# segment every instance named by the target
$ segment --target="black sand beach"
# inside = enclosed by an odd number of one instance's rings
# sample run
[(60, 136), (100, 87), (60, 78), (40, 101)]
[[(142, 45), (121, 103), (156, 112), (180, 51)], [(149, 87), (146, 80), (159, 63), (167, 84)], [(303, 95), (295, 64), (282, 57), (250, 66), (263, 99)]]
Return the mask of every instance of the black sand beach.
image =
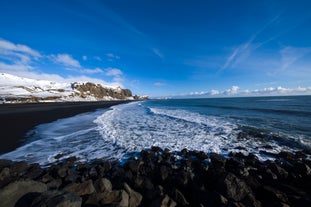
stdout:
[(62, 118), (73, 116), (77, 114), (97, 110), (95, 109), (106, 108), (115, 105), (128, 102), (129, 101), (103, 101), (99, 102), (73, 102), (51, 103), (40, 103), (18, 104), (4, 104), (0, 105), (0, 130), (1, 134), (0, 143), (0, 154), (11, 151), (20, 145), (23, 139), (26, 132), (37, 125), (50, 122)]

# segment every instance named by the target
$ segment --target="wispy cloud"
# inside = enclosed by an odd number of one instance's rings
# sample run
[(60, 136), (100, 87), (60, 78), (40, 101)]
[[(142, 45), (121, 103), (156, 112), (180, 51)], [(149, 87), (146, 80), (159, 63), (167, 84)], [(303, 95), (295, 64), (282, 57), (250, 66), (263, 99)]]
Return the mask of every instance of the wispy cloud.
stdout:
[(100, 61), (102, 61), (102, 58), (98, 56), (94, 56), (94, 59)]
[[(30, 68), (30, 64), (33, 60), (37, 60), (43, 56), (37, 51), (25, 45), (21, 44), (15, 44), (9, 41), (0, 38), (0, 59), (8, 61), (12, 63), (14, 63), (10, 65), (14, 65), (17, 67), (22, 68), (20, 67)], [(5, 64), (2, 64), (3, 68)]]
[[(147, 35), (138, 28), (137, 26), (125, 19), (120, 15), (116, 12), (108, 7), (103, 3), (100, 3), (100, 7), (94, 7), (89, 4), (84, 3), (84, 5), (88, 7), (96, 13), (102, 17), (108, 18), (123, 29), (125, 30), (126, 34), (126, 36), (140, 43), (139, 45), (149, 50), (154, 54), (161, 58), (161, 59), (164, 57), (162, 53), (157, 49), (156, 49), (154, 45), (154, 41)], [(112, 55), (115, 57), (111, 57), (110, 61), (114, 60), (119, 59), (115, 54)]]
[(311, 52), (311, 48), (302, 48), (292, 47), (286, 46), (288, 47), (285, 47), (280, 50), (281, 60), (281, 69), (284, 70), (289, 67), (297, 61), (303, 57), (307, 54)]
[(78, 60), (74, 59), (71, 55), (67, 54), (58, 54), (56, 55), (51, 55), (51, 58), (54, 62), (62, 64), (66, 66), (68, 66), (80, 68), (81, 66)]
[(120, 69), (116, 68), (106, 68), (105, 71), (105, 75), (108, 76), (112, 76), (114, 81), (117, 82), (122, 83), (123, 79), (123, 73)]
[(18, 53), (22, 54), (26, 54), (32, 57), (38, 58), (41, 57), (41, 54), (37, 51), (25, 45), (19, 44), (15, 44), (6, 40), (2, 39), (0, 39), (0, 47), (1, 53), (6, 52), (11, 52), (16, 54)]
[(66, 70), (71, 71), (78, 73), (91, 75), (96, 74), (104, 74), (104, 70), (100, 68), (96, 68), (92, 69), (90, 68), (86, 68), (80, 67), (82, 68), (78, 68), (68, 67), (70, 68), (65, 68)]
[(160, 50), (156, 48), (151, 48), (152, 52), (157, 56), (162, 59), (164, 58), (164, 54), (163, 56), (162, 52), (160, 52)]
[(112, 61), (120, 59), (120, 57), (119, 56), (112, 53), (109, 53), (105, 55), (108, 57), (108, 61)]
[(81, 57), (83, 58), (82, 59), (85, 61), (89, 58), (85, 55)]
[(90, 74), (100, 74), (105, 72), (103, 70), (99, 68), (90, 69), (84, 68), (86, 69), (81, 69), (80, 71), (81, 73)]
[(120, 69), (116, 68), (107, 68), (106, 71), (106, 75), (109, 76), (116, 76), (124, 74), (123, 73)]
[(163, 82), (155, 82), (153, 85), (159, 87), (167, 85)]
[(277, 37), (275, 36), (259, 43), (254, 44), (254, 42), (258, 36), (266, 30), (269, 26), (273, 24), (279, 19), (280, 15), (278, 15), (273, 18), (266, 24), (252, 35), (248, 41), (242, 44), (235, 48), (224, 64), (220, 70), (220, 71), (226, 69), (230, 67), (235, 67), (236, 63), (237, 64), (249, 56), (252, 52), (268, 42), (273, 40), (273, 39)]

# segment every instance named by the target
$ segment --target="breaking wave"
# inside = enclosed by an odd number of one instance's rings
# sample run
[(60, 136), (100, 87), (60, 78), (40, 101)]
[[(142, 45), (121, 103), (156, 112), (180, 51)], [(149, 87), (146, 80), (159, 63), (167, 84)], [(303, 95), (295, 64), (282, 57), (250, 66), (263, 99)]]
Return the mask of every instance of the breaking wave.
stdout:
[[(72, 117), (58, 120), (54, 122), (40, 125), (29, 132), (30, 139), (22, 146), (11, 152), (0, 156), (1, 159), (24, 160), (32, 163), (37, 162), (43, 165), (47, 165), (56, 161), (56, 155), (60, 155), (60, 160), (73, 156), (75, 156), (82, 161), (88, 161), (99, 158), (114, 159), (123, 159), (129, 154), (137, 152), (154, 146), (158, 146), (162, 148), (167, 148), (173, 151), (178, 151), (184, 149), (204, 151), (205, 153), (214, 152), (226, 155), (230, 152), (234, 152), (253, 153), (263, 160), (271, 158), (266, 154), (273, 153), (277, 153), (283, 150), (289, 151), (293, 151), (298, 148), (310, 147), (310, 143), (308, 139), (298, 138), (296, 140), (290, 139), (285, 136), (280, 136), (270, 131), (253, 127), (249, 127), (241, 126), (236, 119), (232, 119), (227, 117), (213, 116), (189, 110), (181, 109), (177, 107), (171, 107), (146, 104), (149, 102), (133, 102), (133, 103), (117, 105), (112, 107), (108, 110), (100, 110), (95, 112), (82, 114)], [(264, 151), (269, 153), (262, 153)]]

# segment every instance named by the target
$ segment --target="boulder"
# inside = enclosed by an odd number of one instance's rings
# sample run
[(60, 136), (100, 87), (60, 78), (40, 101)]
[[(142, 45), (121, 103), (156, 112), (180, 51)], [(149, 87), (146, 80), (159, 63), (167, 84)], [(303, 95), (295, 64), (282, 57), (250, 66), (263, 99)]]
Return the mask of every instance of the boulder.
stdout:
[(88, 180), (81, 183), (72, 183), (66, 186), (65, 187), (64, 189), (69, 191), (77, 193), (80, 196), (92, 194), (94, 191), (95, 193), (95, 188), (94, 188), (92, 180)]
[(283, 192), (277, 189), (270, 186), (261, 186), (258, 191), (258, 195), (261, 199), (263, 203), (263, 204), (267, 205), (276, 206), (282, 206), (285, 202), (285, 204), (288, 203), (288, 199), (287, 195)]
[(157, 146), (152, 146), (151, 149), (151, 151), (158, 153), (163, 152), (163, 149)]
[(113, 204), (119, 207), (128, 207), (129, 205), (129, 195), (123, 190), (119, 190), (121, 191), (115, 191), (103, 193), (97, 194), (98, 200), (99, 198), (99, 203), (102, 205)]
[(220, 155), (215, 153), (211, 153), (210, 156), (211, 162), (213, 166), (218, 167), (224, 167), (226, 163), (226, 158), (224, 158), (224, 157)]
[(229, 173), (223, 177), (219, 179), (218, 184), (216, 187), (222, 195), (226, 196), (227, 198), (232, 199), (236, 201), (240, 201), (244, 198), (250, 193), (251, 193), (251, 190), (244, 181), (239, 178), (233, 174), (231, 173)]
[(162, 179), (163, 180), (167, 179), (167, 178), (169, 174), (169, 170), (167, 166), (162, 165), (160, 168), (160, 175)]
[(175, 201), (171, 199), (168, 195), (165, 195), (162, 201), (161, 206), (162, 207), (175, 207), (177, 205)]
[(98, 175), (97, 171), (95, 167), (92, 167), (89, 172), (89, 176), (92, 178), (96, 178)]
[(131, 172), (136, 174), (137, 172), (138, 174), (139, 168), (139, 167), (144, 163), (138, 160), (130, 160), (127, 162), (125, 167), (129, 169), (130, 171), (131, 169)]
[(271, 170), (273, 173), (277, 175), (277, 177), (285, 179), (288, 177), (288, 172), (276, 163), (274, 162), (268, 165), (268, 166)]
[(4, 168), (0, 171), (0, 181), (1, 181), (5, 179), (10, 176), (10, 169), (6, 167)]
[(142, 186), (144, 189), (153, 190), (154, 189), (154, 185), (151, 180), (147, 177), (146, 176), (143, 180)]
[(120, 200), (120, 191), (110, 191), (112, 192), (97, 193), (97, 195), (96, 195), (100, 204), (103, 205), (111, 204), (112, 203), (116, 201)]
[(112, 185), (110, 181), (111, 180), (109, 180), (105, 178), (101, 178), (99, 179), (94, 182), (94, 186), (97, 193), (107, 192), (111, 192), (112, 190)]
[(260, 207), (262, 206), (261, 202), (257, 200), (253, 194), (249, 194), (243, 199), (243, 203), (247, 206), (254, 207)]
[(20, 180), (9, 184), (0, 190), (0, 197), (1, 205), (7, 207), (14, 207), (18, 200), (25, 195), (29, 193), (34, 193), (39, 192), (39, 193), (43, 192), (47, 190), (47, 186), (44, 184), (40, 182), (29, 180)]
[(134, 207), (139, 206), (141, 202), (143, 197), (142, 196), (141, 194), (135, 191), (126, 183), (124, 183), (124, 188), (127, 193), (128, 193), (129, 197), (129, 207)]
[(36, 164), (31, 164), (29, 168), (24, 176), (25, 177), (28, 179), (32, 179), (31, 180), (38, 178), (44, 171), (40, 166), (38, 163), (34, 163)]
[(296, 162), (294, 165), (295, 171), (301, 175), (302, 176), (310, 176), (311, 174), (311, 168), (305, 163), (300, 162)]
[(222, 195), (216, 192), (211, 192), (207, 194), (205, 194), (205, 197), (207, 197), (207, 201), (201, 200), (202, 201), (198, 201), (203, 205), (206, 206), (204, 205), (211, 206), (227, 206), (228, 202), (228, 199), (226, 198)]
[(129, 195), (123, 190), (122, 189), (120, 199), (117, 205), (119, 207), (128, 207), (129, 205)]
[(11, 165), (10, 170), (11, 174), (15, 176), (20, 176), (24, 175), (27, 171), (29, 167), (29, 165), (25, 162), (15, 162)]
[(13, 163), (13, 161), (4, 159), (0, 159), (0, 170), (4, 169), (3, 168), (11, 166)]
[(82, 203), (82, 199), (76, 194), (71, 192), (61, 191), (46, 191), (32, 201), (31, 207), (81, 207)]
[(189, 205), (189, 203), (181, 192), (177, 189), (175, 189), (174, 194), (174, 196), (172, 196), (176, 202), (180, 205), (185, 206), (185, 205)]
[(67, 167), (63, 165), (63, 166), (60, 167), (57, 171), (58, 176), (62, 178), (66, 177), (67, 175), (68, 168)]
[(48, 188), (48, 189), (52, 190), (50, 189), (58, 189), (62, 184), (62, 180), (59, 178), (56, 179), (49, 174), (48, 173), (44, 175), (40, 178), (40, 180), (41, 182), (46, 183), (46, 184)]

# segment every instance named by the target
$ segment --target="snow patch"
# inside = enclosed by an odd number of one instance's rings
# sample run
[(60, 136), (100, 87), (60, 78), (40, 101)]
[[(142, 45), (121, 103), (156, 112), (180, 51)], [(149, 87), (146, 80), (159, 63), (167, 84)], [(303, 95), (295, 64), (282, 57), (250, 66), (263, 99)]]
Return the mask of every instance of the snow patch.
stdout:
[[(74, 101), (99, 101), (120, 100), (110, 96), (105, 96), (101, 98), (96, 97), (96, 94), (89, 93), (83, 94), (72, 85), (82, 85), (86, 83), (77, 83), (61, 83), (52, 81), (44, 80), (33, 79), (20, 77), (13, 75), (5, 73), (0, 73), (0, 101), (3, 103), (26, 102), (51, 102)], [(99, 85), (104, 88), (108, 88), (114, 90), (118, 93), (122, 93), (122, 89), (119, 87), (115, 88)], [(133, 97), (125, 97), (126, 100), (133, 100)]]

